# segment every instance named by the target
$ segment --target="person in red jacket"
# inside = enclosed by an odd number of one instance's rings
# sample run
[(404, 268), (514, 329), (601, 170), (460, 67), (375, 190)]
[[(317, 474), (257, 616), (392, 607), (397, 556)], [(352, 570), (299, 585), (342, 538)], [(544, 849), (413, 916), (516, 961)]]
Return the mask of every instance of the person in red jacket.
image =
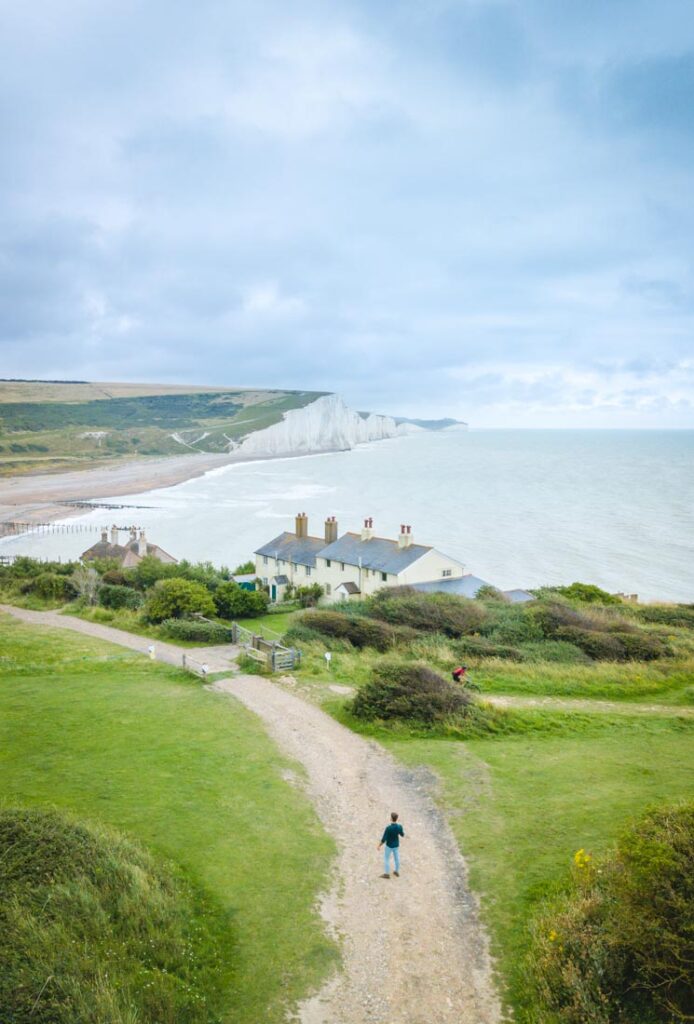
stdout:
[(465, 685), (466, 679), (467, 667), (466, 665), (462, 665), (453, 670), (452, 675), (453, 681), (462, 685)]

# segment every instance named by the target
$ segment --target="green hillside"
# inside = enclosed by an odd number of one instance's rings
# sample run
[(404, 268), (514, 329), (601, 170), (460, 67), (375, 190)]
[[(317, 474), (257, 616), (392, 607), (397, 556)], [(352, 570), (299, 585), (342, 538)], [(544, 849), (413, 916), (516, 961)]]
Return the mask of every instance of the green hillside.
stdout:
[(277, 422), (288, 409), (300, 408), (321, 396), (318, 392), (185, 388), (161, 385), (69, 384), (0, 381), (0, 475), (73, 468), (135, 457), (227, 452), (232, 442)]

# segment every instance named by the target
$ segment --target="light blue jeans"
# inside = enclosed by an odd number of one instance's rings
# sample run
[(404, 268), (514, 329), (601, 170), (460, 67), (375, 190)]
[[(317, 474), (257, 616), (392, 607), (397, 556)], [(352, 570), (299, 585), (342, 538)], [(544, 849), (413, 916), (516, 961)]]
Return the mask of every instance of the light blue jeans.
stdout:
[(398, 847), (391, 848), (384, 844), (384, 873), (389, 875), (390, 871), (389, 866), (390, 856), (392, 853), (394, 864), (394, 870), (399, 873), (400, 866), (399, 851)]

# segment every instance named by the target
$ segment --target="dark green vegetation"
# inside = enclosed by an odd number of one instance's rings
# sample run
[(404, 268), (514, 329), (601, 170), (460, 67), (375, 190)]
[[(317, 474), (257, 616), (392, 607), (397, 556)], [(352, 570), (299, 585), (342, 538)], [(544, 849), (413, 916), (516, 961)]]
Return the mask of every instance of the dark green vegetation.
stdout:
[(582, 848), (575, 853), (572, 880), (566, 892), (552, 902), (535, 924), (530, 966), (532, 1005), (540, 1019), (559, 1024), (610, 1024), (614, 1021), (649, 1024), (691, 1020), (694, 1015), (694, 803), (652, 811), (621, 833), (615, 850), (597, 861)]
[[(148, 556), (134, 568), (124, 570), (108, 560), (94, 560), (86, 567), (76, 563), (43, 563), (27, 558), (18, 559), (10, 566), (0, 566), (0, 599), (34, 608), (63, 608), (68, 613), (157, 638), (171, 637), (183, 641), (217, 644), (230, 641), (229, 620), (256, 616), (266, 611), (269, 599), (264, 590), (250, 591), (241, 588), (233, 581), (227, 568), (216, 569), (209, 563), (165, 564)], [(212, 619), (202, 622), (200, 616)]]
[[(283, 781), (288, 765), (265, 735), (256, 718), (231, 699), (205, 691), (192, 676), (103, 643), (54, 630), (31, 628), (0, 617), (0, 790), (7, 807), (52, 808), (92, 823), (113, 827), (148, 849), (154, 858), (176, 864), (173, 874), (182, 896), (180, 914), (201, 913), (200, 932), (184, 930), (202, 970), (216, 971), (224, 1008), (221, 1020), (242, 1024), (283, 1021), (286, 1008), (320, 980), (334, 959), (334, 949), (323, 935), (314, 902), (324, 886), (333, 849), (301, 791)], [(86, 1019), (119, 1021), (105, 1014)], [(141, 911), (132, 907), (134, 923)]]
[(351, 705), (351, 712), (355, 717), (369, 721), (408, 721), (436, 725), (452, 717), (465, 714), (471, 703), (470, 695), (461, 686), (456, 686), (420, 662), (395, 661), (382, 661), (375, 667), (371, 680), (359, 689)]
[(231, 926), (224, 913), (174, 869), (115, 832), (78, 823), (52, 811), (10, 809), (0, 812), (0, 1018), (14, 1024), (73, 1024), (77, 1021), (106, 1021), (122, 1024), (137, 1020), (145, 1024), (203, 1024), (216, 1018), (222, 1004), (225, 969), (213, 950)]
[[(554, 1024), (547, 1006), (538, 1006), (536, 989), (531, 986), (533, 937), (546, 911), (546, 901), (562, 889), (577, 850), (606, 855), (628, 822), (652, 805), (663, 805), (694, 796), (694, 722), (688, 710), (694, 702), (694, 623), (690, 606), (641, 606), (595, 602), (592, 589), (573, 588), (571, 597), (545, 590), (533, 604), (510, 605), (490, 591), (474, 602), (390, 590), (369, 601), (293, 616), (288, 635), (304, 652), (299, 683), (344, 723), (377, 739), (409, 766), (427, 768), (442, 780), (438, 794), (470, 866), (472, 887), (481, 895), (483, 915), (490, 928), (507, 999), (520, 1024)], [(438, 715), (424, 684), (411, 701), (412, 662), (420, 662), (447, 681), (454, 666), (463, 662), (481, 691), (465, 707)], [(371, 626), (404, 631), (381, 642), (382, 633), (363, 643)], [(357, 688), (355, 696), (338, 698), (330, 687), (337, 683)], [(486, 697), (507, 698), (504, 706), (485, 704)], [(606, 1021), (631, 1024), (632, 1018), (611, 1016)], [(333, 655), (329, 672), (322, 655), (328, 649)], [(581, 631), (567, 639), (565, 628)]]
[(86, 392), (89, 400), (57, 400), (53, 395), (54, 387), (35, 385), (29, 391), (33, 401), (7, 401), (22, 392), (16, 386), (5, 384), (6, 396), (0, 382), (0, 474), (67, 468), (76, 462), (101, 462), (140, 455), (157, 456), (198, 452), (223, 453), (229, 450), (230, 441), (238, 441), (250, 433), (279, 422), (286, 411), (302, 407), (319, 397), (321, 393), (293, 391), (274, 391), (175, 389), (152, 385), (149, 393), (110, 395), (109, 385), (101, 385), (97, 398), (91, 385), (77, 385), (64, 389), (67, 394), (78, 396)]

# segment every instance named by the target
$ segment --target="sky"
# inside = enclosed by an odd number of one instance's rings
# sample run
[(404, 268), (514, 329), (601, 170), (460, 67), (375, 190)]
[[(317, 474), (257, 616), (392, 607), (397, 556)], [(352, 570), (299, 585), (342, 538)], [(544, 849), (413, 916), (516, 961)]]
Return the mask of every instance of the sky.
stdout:
[(454, 416), (480, 427), (694, 427), (694, 5), (688, 0), (390, 0), (382, 4), (360, 0), (195, 0), (45, 0), (35, 3), (0, 2), (0, 376), (239, 385), (338, 391), (356, 408), (414, 416)]

